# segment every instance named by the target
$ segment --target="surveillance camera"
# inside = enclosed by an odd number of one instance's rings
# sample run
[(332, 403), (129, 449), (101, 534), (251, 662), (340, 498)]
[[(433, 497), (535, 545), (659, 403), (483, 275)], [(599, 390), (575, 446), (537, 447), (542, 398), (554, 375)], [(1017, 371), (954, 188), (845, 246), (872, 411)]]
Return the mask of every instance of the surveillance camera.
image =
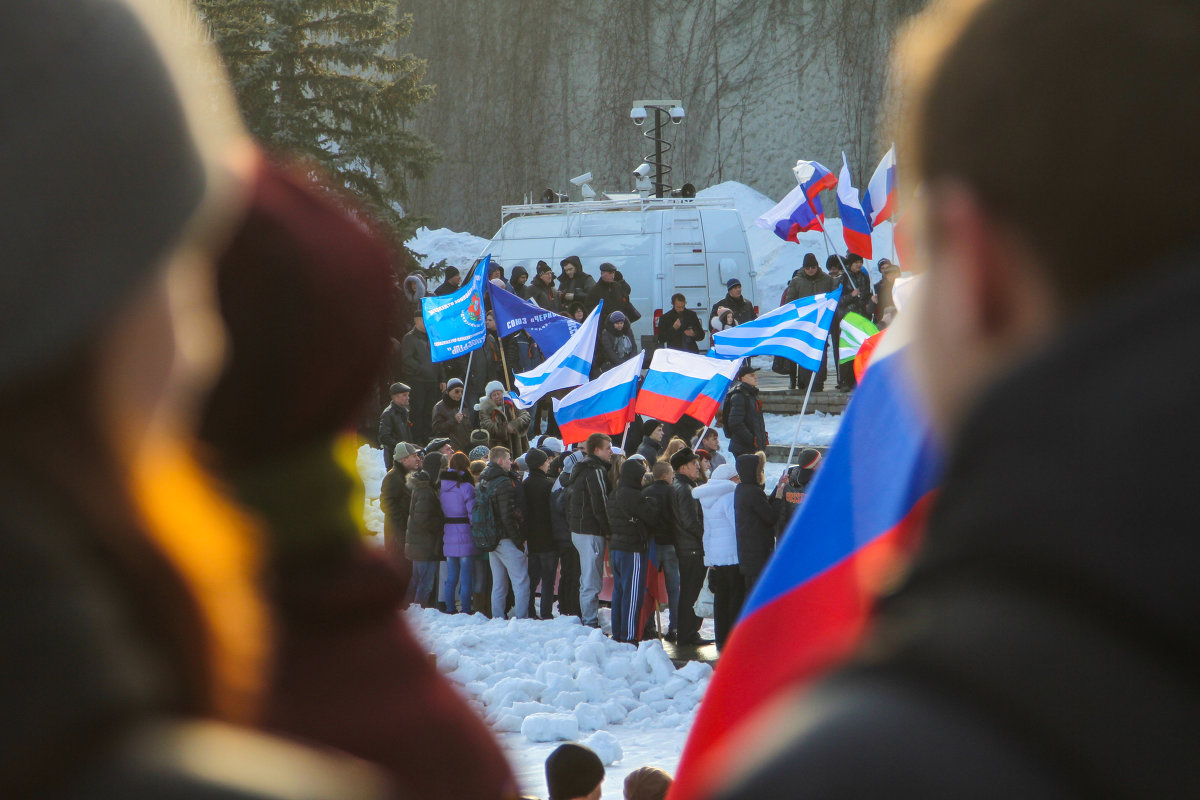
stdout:
[(643, 162), (632, 172), (636, 177), (643, 178), (648, 178), (652, 172), (652, 167), (647, 163)]
[(674, 124), (680, 124), (683, 120), (685, 116), (685, 110), (680, 106), (675, 106), (670, 109), (669, 114), (671, 119)]
[(570, 180), (571, 183), (581, 188), (586, 183), (592, 181), (593, 177), (592, 172), (588, 172), (571, 179)]
[(630, 117), (634, 124), (639, 126), (643, 124), (647, 116), (647, 110), (643, 107), (639, 106), (631, 109), (630, 113)]

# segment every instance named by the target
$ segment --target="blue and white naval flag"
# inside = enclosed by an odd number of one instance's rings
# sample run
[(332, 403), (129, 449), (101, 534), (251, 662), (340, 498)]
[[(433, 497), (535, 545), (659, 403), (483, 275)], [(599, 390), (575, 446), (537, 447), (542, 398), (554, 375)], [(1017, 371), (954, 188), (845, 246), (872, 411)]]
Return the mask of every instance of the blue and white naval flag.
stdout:
[(773, 355), (788, 358), (801, 367), (816, 371), (820, 365), (825, 343), (842, 290), (839, 286), (835, 291), (798, 299), (756, 319), (713, 334), (713, 349), (717, 358), (733, 359), (759, 355)]
[(571, 388), (588, 382), (594, 354), (603, 304), (602, 300), (564, 345), (541, 364), (527, 372), (515, 374), (514, 381), (518, 394), (512, 394), (513, 400), (519, 407), (528, 408), (548, 393), (560, 389)]

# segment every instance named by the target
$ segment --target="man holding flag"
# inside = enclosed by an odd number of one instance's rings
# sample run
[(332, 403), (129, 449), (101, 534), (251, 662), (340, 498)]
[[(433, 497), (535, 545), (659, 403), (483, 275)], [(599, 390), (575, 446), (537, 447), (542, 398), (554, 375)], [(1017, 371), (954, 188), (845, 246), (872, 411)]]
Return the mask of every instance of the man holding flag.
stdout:
[[(904, 480), (907, 493), (862, 507), (882, 526), (915, 497), (931, 505), (912, 562), (866, 559), (845, 539), (808, 551), (811, 574), (796, 590), (816, 602), (866, 568), (879, 578), (865, 641), (841, 631), (837, 651), (857, 650), (852, 661), (814, 686), (811, 672), (784, 674), (772, 693), (754, 698), (755, 718), (727, 743), (681, 765), (671, 798), (873, 797), (1192, 797), (1200, 792), (1200, 631), (1197, 627), (1200, 499), (1190, 489), (1195, 468), (1179, 457), (1200, 450), (1200, 427), (1190, 423), (1200, 391), (1195, 320), (1163, 312), (1162, 297), (1200, 292), (1200, 219), (1189, 201), (1200, 181), (1200, 93), (1176, 90), (1181, 76), (1200, 74), (1200, 5), (1190, 0), (1146, 0), (1133, 11), (1122, 0), (946, 0), (936, 3), (907, 30), (896, 57), (909, 84), (900, 88), (901, 149), (923, 191), (915, 199), (927, 295), (891, 325), (846, 416), (874, 401), (875, 388), (904, 375), (906, 359), (881, 353), (908, 324), (917, 330), (911, 355), (926, 406), (948, 453), (937, 493), (892, 470), (878, 487)], [(1110, 237), (1101, 263), (1077, 257), (1095, 241), (1097, 225), (1114, 225), (1114, 187), (1127, 168), (1153, 178), (1155, 197), (1169, 199), (1138, 219), (1138, 236)], [(716, 683), (737, 666), (731, 651), (752, 617), (792, 594), (770, 574), (790, 567), (781, 551), (768, 567), (715, 673), (704, 703), (720, 699)], [(1115, 447), (1112, 422), (1129, 414), (1128, 384), (1113, 371), (1135, 369), (1171, 379), (1144, 383), (1135, 443)], [(782, 640), (803, 648), (812, 630), (839, 624), (821, 602), (788, 631), (771, 630), (771, 668)], [(837, 465), (832, 451), (799, 515), (855, 472), (850, 458)], [(868, 427), (895, 424), (884, 403)], [(715, 717), (708, 733), (731, 728), (727, 715)], [(734, 685), (762, 684), (762, 668)], [(862, 623), (861, 607), (837, 606)], [(1033, 203), (1031, 176), (1053, 176), (1039, 183)]]

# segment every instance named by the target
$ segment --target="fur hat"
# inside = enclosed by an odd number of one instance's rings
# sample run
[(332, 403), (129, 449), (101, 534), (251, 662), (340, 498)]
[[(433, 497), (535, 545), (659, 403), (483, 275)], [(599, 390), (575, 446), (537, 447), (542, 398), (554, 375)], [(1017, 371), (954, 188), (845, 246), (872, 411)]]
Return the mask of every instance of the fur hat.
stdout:
[(490, 436), (486, 430), (480, 429), (476, 429), (471, 432), (469, 441), (473, 446), (481, 444), (486, 446), (490, 440)]
[(493, 380), (486, 384), (484, 394), (486, 396), (490, 396), (493, 392), (497, 390), (503, 393), (505, 391), (504, 386), (501, 382)]
[(677, 471), (691, 462), (698, 460), (696, 453), (690, 448), (684, 447), (671, 456), (670, 461), (672, 468)]
[(710, 481), (732, 480), (737, 474), (736, 466), (727, 462), (716, 467), (712, 472), (710, 476)]

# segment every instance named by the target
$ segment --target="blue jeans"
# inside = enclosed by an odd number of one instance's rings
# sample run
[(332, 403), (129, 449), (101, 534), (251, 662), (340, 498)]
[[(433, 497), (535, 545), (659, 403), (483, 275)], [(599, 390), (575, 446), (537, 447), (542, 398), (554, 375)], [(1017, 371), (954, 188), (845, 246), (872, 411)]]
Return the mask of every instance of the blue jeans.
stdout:
[(432, 596), (440, 562), (436, 560), (418, 560), (413, 562), (413, 573), (408, 587), (407, 598), (410, 603), (415, 603), (425, 607), (432, 607)]
[(471, 613), (471, 594), (473, 589), (474, 557), (447, 557), (447, 572), (443, 592), (445, 599), (447, 613), (455, 613), (455, 589), (457, 584), (459, 604), (462, 613)]
[(645, 590), (646, 574), (645, 568), (647, 558), (645, 553), (611, 550), (614, 572), (614, 585), (612, 595), (612, 638), (617, 641), (628, 642), (636, 641), (641, 637), (638, 622)]
[(664, 573), (666, 586), (668, 593), (669, 619), (669, 631), (676, 631), (678, 626), (678, 611), (680, 587), (680, 578), (679, 563), (675, 547), (670, 545), (651, 544), (656, 550), (657, 563)]

